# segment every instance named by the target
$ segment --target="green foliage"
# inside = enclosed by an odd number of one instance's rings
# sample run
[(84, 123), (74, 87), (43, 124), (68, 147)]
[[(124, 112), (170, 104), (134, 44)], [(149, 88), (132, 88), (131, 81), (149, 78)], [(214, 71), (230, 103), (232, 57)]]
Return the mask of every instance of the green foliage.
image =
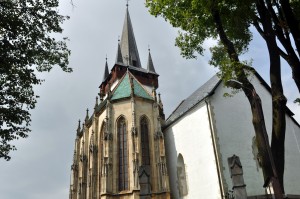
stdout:
[(9, 151), (16, 150), (15, 146), (10, 143), (13, 140), (27, 137), (30, 130), (29, 126), (31, 121), (29, 110), (35, 108), (36, 100), (37, 96), (34, 94), (33, 85), (41, 84), (42, 80), (36, 77), (35, 71), (43, 72), (51, 70), (54, 65), (60, 66), (63, 71), (68, 72), (73, 71), (68, 66), (68, 59), (70, 52), (67, 47), (66, 43), (67, 37), (59, 41), (52, 36), (63, 31), (61, 27), (62, 22), (69, 17), (58, 14), (58, 8), (59, 0), (25, 0), (23, 1), (13, 0), (0, 1), (0, 98), (0, 158), (10, 160)]
[[(205, 0), (183, 0), (179, 1), (173, 0), (147, 0), (146, 5), (152, 15), (159, 16), (159, 15), (169, 21), (172, 26), (181, 28), (179, 35), (176, 39), (176, 44), (181, 50), (182, 55), (187, 58), (196, 58), (196, 53), (203, 54), (203, 43), (206, 39), (211, 38), (219, 39), (211, 13), (211, 1)], [(225, 30), (228, 37), (233, 43), (238, 54), (242, 54), (248, 50), (248, 45), (252, 38), (252, 35), (249, 29), (251, 22), (250, 18), (256, 14), (253, 5), (253, 0), (248, 0), (240, 1), (230, 0), (226, 2), (222, 1), (218, 4), (220, 12), (221, 18), (226, 20), (222, 21)], [(219, 45), (212, 48), (212, 59), (210, 63), (218, 67), (225, 64), (223, 62), (229, 62), (226, 50), (219, 41)]]

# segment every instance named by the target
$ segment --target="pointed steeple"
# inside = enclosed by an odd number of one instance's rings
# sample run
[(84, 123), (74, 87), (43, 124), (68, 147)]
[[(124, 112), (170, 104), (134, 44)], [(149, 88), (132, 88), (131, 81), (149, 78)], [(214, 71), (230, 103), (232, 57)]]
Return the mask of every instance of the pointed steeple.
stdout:
[(117, 41), (119, 41), (118, 44), (118, 49), (116, 59), (116, 63), (124, 63), (123, 60), (121, 49), (120, 44), (120, 40)]
[(147, 69), (148, 71), (156, 73), (155, 70), (152, 59), (150, 51), (150, 48), (148, 49), (149, 53), (148, 58)]
[(107, 61), (107, 56), (106, 58), (105, 69), (102, 82), (104, 82), (109, 75), (109, 71)]
[(80, 121), (81, 123), (80, 119), (78, 122), (77, 135), (79, 135), (81, 130), (80, 125)]
[(86, 112), (85, 123), (86, 121), (86, 124), (89, 119), (89, 109), (87, 109)]
[(124, 64), (137, 67), (141, 67), (141, 64), (137, 47), (135, 39), (131, 21), (128, 9), (128, 5), (127, 5), (125, 17), (121, 39), (120, 47), (121, 51), (122, 59)]

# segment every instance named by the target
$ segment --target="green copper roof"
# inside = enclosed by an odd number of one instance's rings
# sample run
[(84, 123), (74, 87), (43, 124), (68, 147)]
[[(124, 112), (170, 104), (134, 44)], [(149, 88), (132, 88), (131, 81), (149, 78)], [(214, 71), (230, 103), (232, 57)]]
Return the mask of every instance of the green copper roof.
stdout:
[[(123, 79), (121, 81), (115, 90), (112, 95), (111, 100), (116, 100), (118, 99), (130, 97), (131, 93), (131, 87), (130, 83), (129, 74), (127, 73)], [(153, 99), (149, 94), (140, 84), (137, 80), (133, 78), (134, 93), (135, 95), (146, 99)]]
[(137, 79), (133, 79), (134, 89), (134, 94), (137, 96), (148, 99), (153, 99), (149, 94), (136, 80)]

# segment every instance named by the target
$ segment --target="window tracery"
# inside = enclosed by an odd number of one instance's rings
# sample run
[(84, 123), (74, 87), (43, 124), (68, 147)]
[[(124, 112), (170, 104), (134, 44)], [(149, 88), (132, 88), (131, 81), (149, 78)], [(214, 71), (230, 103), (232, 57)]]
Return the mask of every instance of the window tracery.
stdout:
[(118, 121), (117, 128), (118, 142), (119, 166), (119, 178), (118, 182), (119, 186), (119, 191), (128, 190), (128, 165), (128, 154), (127, 137), (126, 122), (124, 117), (121, 117)]
[(141, 143), (142, 161), (142, 165), (150, 165), (150, 159), (149, 142), (149, 134), (148, 121), (146, 117), (143, 117), (140, 122), (141, 130)]

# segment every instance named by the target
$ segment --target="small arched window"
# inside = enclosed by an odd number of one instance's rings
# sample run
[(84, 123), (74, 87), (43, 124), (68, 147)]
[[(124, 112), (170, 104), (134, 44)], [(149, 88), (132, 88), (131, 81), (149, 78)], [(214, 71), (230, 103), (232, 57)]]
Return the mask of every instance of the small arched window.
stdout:
[(150, 160), (149, 143), (149, 132), (148, 121), (146, 117), (143, 117), (141, 120), (140, 124), (141, 130), (141, 140), (142, 158), (142, 165), (150, 165)]
[(124, 117), (120, 117), (117, 123), (118, 147), (119, 163), (119, 176), (118, 174), (119, 180), (119, 191), (128, 190), (128, 154), (127, 137), (126, 122)]
[(177, 160), (177, 181), (179, 193), (179, 196), (182, 197), (186, 196), (188, 194), (188, 190), (186, 176), (184, 160), (182, 155), (180, 154), (179, 153)]

